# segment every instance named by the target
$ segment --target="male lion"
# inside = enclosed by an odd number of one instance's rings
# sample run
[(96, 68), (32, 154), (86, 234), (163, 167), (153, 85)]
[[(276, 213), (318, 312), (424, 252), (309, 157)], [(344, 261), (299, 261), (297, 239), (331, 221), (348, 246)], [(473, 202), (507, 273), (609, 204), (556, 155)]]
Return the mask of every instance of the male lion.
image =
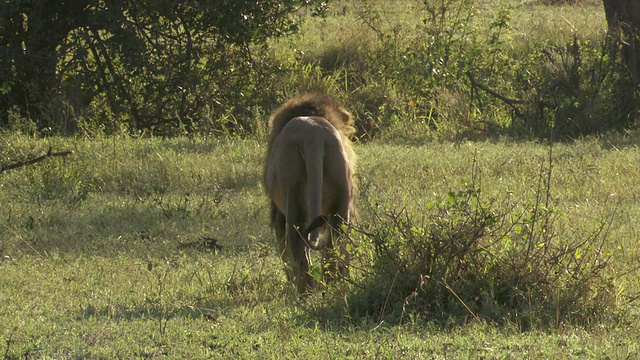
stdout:
[[(342, 224), (350, 221), (355, 212), (353, 201), (356, 188), (353, 178), (355, 156), (348, 138), (355, 132), (352, 115), (331, 96), (321, 93), (311, 93), (288, 99), (269, 119), (270, 134), (268, 144), (267, 159), (264, 171), (264, 184), (271, 201), (271, 225), (275, 228), (280, 254), (287, 267), (288, 278), (295, 283), (299, 292), (304, 293), (314, 287), (314, 279), (309, 273), (310, 249), (323, 249), (323, 281), (329, 281), (338, 269), (339, 275), (348, 276), (348, 254), (345, 241), (340, 243), (340, 257), (331, 251), (342, 230)], [(328, 234), (326, 244), (320, 244), (321, 233), (328, 228)]]

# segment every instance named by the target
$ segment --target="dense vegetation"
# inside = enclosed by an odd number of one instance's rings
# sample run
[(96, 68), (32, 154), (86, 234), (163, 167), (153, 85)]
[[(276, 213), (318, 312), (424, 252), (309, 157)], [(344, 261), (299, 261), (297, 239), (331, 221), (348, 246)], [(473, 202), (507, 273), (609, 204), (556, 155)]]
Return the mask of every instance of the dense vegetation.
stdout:
[(81, 0), (58, 6), (55, 1), (10, 1), (2, 3), (2, 62), (0, 127), (15, 129), (92, 134), (98, 131), (143, 131), (165, 136), (186, 133), (254, 133), (262, 128), (260, 120), (293, 91), (320, 89), (334, 93), (347, 100), (360, 119), (361, 137), (378, 138), (382, 129), (410, 127), (414, 132), (449, 138), (472, 137), (502, 133), (548, 138), (551, 127), (558, 138), (574, 138), (613, 129), (622, 130), (634, 126), (638, 116), (638, 82), (628, 71), (622, 49), (629, 39), (606, 35), (606, 22), (601, 2), (584, 0), (571, 7), (563, 2), (530, 1), (515, 5), (474, 0), (401, 1), (334, 1), (331, 7), (316, 1), (207, 2), (137, 1), (121, 3)]
[[(72, 133), (79, 130), (92, 131), (102, 129), (111, 132), (122, 127), (132, 131), (155, 129), (160, 132), (183, 125), (189, 128), (193, 122), (215, 121), (222, 123), (210, 125), (215, 129), (228, 125), (223, 119), (227, 115), (240, 119), (254, 114), (247, 109), (255, 105), (255, 93), (266, 94), (268, 71), (264, 48), (265, 40), (294, 33), (298, 25), (290, 15), (301, 8), (309, 8), (309, 14), (323, 14), (327, 4), (310, 0), (226, 1), (200, 1), (148, 0), (119, 1), (77, 0), (63, 2), (47, 0), (26, 1), (14, 0), (0, 3), (0, 31), (3, 45), (0, 49), (0, 127), (15, 126), (16, 117), (24, 117), (38, 130)], [(229, 126), (243, 131), (245, 120)]]

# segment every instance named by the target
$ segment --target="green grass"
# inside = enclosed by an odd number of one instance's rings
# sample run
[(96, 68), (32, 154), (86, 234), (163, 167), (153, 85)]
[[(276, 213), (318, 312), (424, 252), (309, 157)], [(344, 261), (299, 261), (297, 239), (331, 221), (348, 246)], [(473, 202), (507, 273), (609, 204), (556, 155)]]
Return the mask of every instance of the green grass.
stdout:
[[(182, 138), (173, 139), (113, 137), (95, 139), (73, 138), (36, 139), (7, 134), (0, 145), (3, 165), (46, 150), (74, 149), (75, 153), (65, 159), (56, 158), (1, 174), (0, 183), (0, 304), (0, 337), (5, 358), (271, 358), (275, 357), (342, 358), (568, 358), (632, 358), (638, 356), (640, 339), (636, 296), (640, 293), (638, 270), (637, 186), (640, 175), (638, 138), (613, 136), (553, 146), (552, 191), (563, 215), (558, 221), (558, 237), (576, 237), (596, 227), (615, 209), (605, 249), (614, 256), (605, 276), (613, 277), (610, 308), (600, 314), (589, 314), (587, 323), (565, 318), (560, 324), (539, 324), (524, 332), (517, 323), (454, 318), (448, 323), (433, 322), (426, 314), (408, 314), (403, 318), (353, 315), (353, 287), (344, 282), (299, 301), (292, 286), (285, 281), (281, 263), (273, 249), (273, 235), (268, 226), (266, 200), (260, 183), (264, 146), (262, 139), (229, 140)], [(362, 190), (381, 203), (416, 209), (443, 198), (449, 189), (459, 189), (470, 180), (474, 157), (481, 172), (483, 193), (493, 197), (508, 193), (517, 200), (533, 199), (541, 164), (547, 162), (549, 147), (532, 142), (480, 142), (444, 143), (434, 141), (417, 146), (377, 142), (357, 145), (358, 175)], [(215, 238), (222, 249), (217, 252), (181, 245), (206, 238)], [(374, 221), (363, 194), (359, 199), (361, 225)]]

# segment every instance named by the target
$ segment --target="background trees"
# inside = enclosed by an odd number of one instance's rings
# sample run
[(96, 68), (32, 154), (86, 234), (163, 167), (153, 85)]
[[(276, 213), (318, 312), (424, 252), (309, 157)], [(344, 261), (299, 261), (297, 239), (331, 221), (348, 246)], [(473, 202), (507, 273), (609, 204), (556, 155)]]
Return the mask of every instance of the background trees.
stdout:
[[(198, 131), (205, 133), (253, 132), (262, 125), (260, 119), (292, 91), (325, 90), (344, 98), (359, 120), (360, 136), (374, 138), (393, 126), (407, 133), (427, 133), (445, 138), (504, 133), (547, 138), (551, 127), (558, 137), (573, 138), (604, 131), (634, 127), (640, 117), (638, 31), (639, 5), (632, 0), (533, 1), (523, 10), (507, 0), (485, 8), (476, 0), (405, 1), (392, 4), (381, 0), (354, 1), (335, 0), (333, 8), (318, 0), (213, 1), (137, 0), (7, 0), (0, 3), (0, 128), (62, 132), (147, 131), (162, 135)], [(269, 40), (297, 32), (299, 25), (303, 31), (280, 42)], [(605, 9), (606, 18), (611, 36), (606, 36)], [(309, 16), (315, 14), (330, 15), (322, 18)], [(558, 16), (558, 7), (563, 7), (562, 17)]]
[(603, 0), (604, 7), (610, 35), (618, 40), (620, 53), (623, 66), (619, 71), (621, 76), (617, 82), (614, 90), (617, 106), (620, 110), (620, 116), (626, 124), (636, 122), (640, 109), (640, 2), (635, 0)]
[(54, 127), (72, 132), (78, 125), (74, 120), (78, 111), (90, 111), (102, 126), (118, 126), (121, 121), (134, 129), (162, 128), (179, 124), (191, 126), (196, 118), (214, 114), (219, 119), (233, 106), (248, 107), (244, 99), (251, 96), (263, 77), (260, 47), (269, 38), (293, 33), (297, 28), (290, 14), (303, 7), (313, 8), (314, 13), (322, 12), (326, 4), (310, 0), (215, 1), (199, 0), (176, 1), (172, 0), (9, 0), (0, 4), (0, 127), (5, 127), (13, 116), (28, 117), (40, 128)]

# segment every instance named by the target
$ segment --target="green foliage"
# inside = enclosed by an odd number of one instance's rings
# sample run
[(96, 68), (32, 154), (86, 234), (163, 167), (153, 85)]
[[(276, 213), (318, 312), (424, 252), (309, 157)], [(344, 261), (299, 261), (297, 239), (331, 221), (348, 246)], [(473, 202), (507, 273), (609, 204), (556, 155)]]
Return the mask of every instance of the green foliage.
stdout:
[[(311, 7), (314, 14), (322, 14), (326, 5), (322, 2), (293, 0), (245, 1), (153, 1), (139, 0), (131, 2), (73, 1), (60, 5), (57, 1), (39, 0), (34, 2), (8, 1), (2, 2), (0, 26), (5, 45), (0, 52), (0, 67), (3, 71), (0, 102), (4, 110), (17, 106), (24, 117), (33, 117), (40, 129), (49, 127), (61, 131), (74, 132), (81, 122), (88, 122), (91, 127), (106, 125), (105, 130), (110, 131), (108, 118), (117, 117), (116, 124), (138, 131), (148, 130), (165, 133), (191, 129), (207, 115), (217, 120), (231, 108), (236, 119), (243, 119), (233, 126), (226, 123), (216, 124), (209, 132), (232, 126), (237, 131), (251, 131), (247, 118), (254, 114), (250, 109), (261, 104), (246, 100), (267, 89), (266, 64), (263, 45), (270, 38), (294, 33), (298, 27), (290, 15), (302, 7)], [(7, 113), (1, 113), (0, 126), (5, 126)]]
[(526, 81), (530, 82), (532, 89), (522, 95), (532, 100), (523, 102), (516, 109), (517, 117), (514, 121), (514, 130), (527, 131), (538, 137), (549, 136), (550, 131), (564, 139), (574, 139), (585, 135), (599, 133), (609, 130), (624, 130), (634, 126), (637, 114), (636, 101), (637, 92), (631, 81), (620, 73), (619, 59), (615, 55), (615, 47), (619, 46), (613, 38), (605, 37), (596, 41), (581, 41), (575, 33), (574, 37), (563, 46), (550, 46), (544, 50), (543, 55), (528, 59), (528, 68), (539, 67), (537, 73), (526, 77)]
[(398, 137), (410, 140), (480, 138), (497, 134), (544, 138), (572, 139), (609, 130), (627, 130), (638, 124), (638, 83), (628, 74), (623, 37), (606, 36), (602, 3), (591, 0), (575, 3), (538, 1), (519, 6), (505, 2), (489, 6), (476, 0), (331, 2), (291, 0), (247, 2), (160, 1), (104, 4), (93, 1), (78, 1), (59, 6), (48, 0), (32, 2), (4, 1), (1, 27), (8, 45), (2, 48), (0, 98), (3, 105), (0, 126), (7, 129), (32, 123), (38, 132), (75, 133), (79, 131), (87, 134), (132, 132), (171, 135), (191, 133), (226, 136), (264, 131), (263, 119), (284, 99), (299, 91), (322, 90), (338, 95), (358, 117), (359, 136), (364, 139)]
[(355, 231), (364, 241), (358, 251), (359, 263), (364, 276), (357, 283), (349, 299), (349, 315), (356, 317), (373, 317), (394, 323), (418, 318), (438, 323), (442, 326), (452, 323), (460, 324), (468, 321), (510, 323), (521, 329), (536, 327), (557, 326), (562, 323), (585, 324), (604, 316), (615, 307), (615, 298), (611, 293), (615, 281), (607, 273), (613, 259), (611, 253), (605, 249), (613, 217), (607, 217), (593, 229), (582, 229), (572, 234), (559, 235), (556, 229), (563, 215), (552, 197), (550, 181), (552, 168), (541, 169), (535, 198), (531, 203), (519, 201), (509, 194), (500, 199), (485, 197), (480, 186), (479, 165), (474, 159), (471, 182), (463, 182), (463, 190), (449, 190), (443, 199), (409, 211), (407, 205), (384, 205), (371, 198), (366, 199), (373, 220)]
[(78, 207), (87, 197), (90, 190), (89, 186), (84, 182), (89, 179), (85, 168), (78, 167), (77, 164), (68, 163), (64, 160), (55, 160), (46, 164), (40, 169), (27, 175), (27, 180), (29, 185), (24, 194), (30, 197), (29, 201), (36, 203), (40, 203), (46, 201), (58, 200), (63, 202), (66, 206), (73, 207)]
[[(297, 61), (317, 68), (325, 79), (337, 79), (323, 89), (341, 95), (357, 115), (360, 135), (366, 138), (391, 137), (437, 137), (449, 139), (472, 138), (502, 134), (548, 138), (552, 130), (556, 138), (571, 139), (612, 129), (618, 130), (633, 127), (637, 118), (637, 88), (626, 74), (618, 49), (620, 41), (593, 29), (593, 17), (585, 19), (586, 13), (602, 6), (594, 2), (564, 9), (559, 17), (554, 5), (538, 5), (527, 7), (527, 14), (520, 8), (506, 4), (487, 8), (477, 1), (449, 0), (439, 1), (388, 3), (369, 1), (346, 5), (343, 11), (320, 21), (309, 20), (309, 38), (320, 42), (331, 36), (331, 46), (317, 48), (306, 39), (294, 43)], [(305, 84), (293, 80), (292, 88), (305, 89)], [(557, 25), (558, 20), (567, 27), (568, 31)], [(600, 25), (605, 23), (601, 14)], [(323, 82), (311, 80), (315, 85)]]

